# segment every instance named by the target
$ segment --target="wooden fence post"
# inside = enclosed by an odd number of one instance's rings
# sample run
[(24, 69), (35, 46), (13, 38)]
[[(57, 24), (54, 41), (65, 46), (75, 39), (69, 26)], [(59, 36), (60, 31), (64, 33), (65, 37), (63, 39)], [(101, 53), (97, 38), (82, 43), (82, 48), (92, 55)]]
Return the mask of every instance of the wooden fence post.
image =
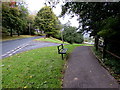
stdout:
[(104, 38), (103, 47), (103, 51), (102, 58), (104, 59), (106, 56), (106, 52), (107, 42), (106, 38)]

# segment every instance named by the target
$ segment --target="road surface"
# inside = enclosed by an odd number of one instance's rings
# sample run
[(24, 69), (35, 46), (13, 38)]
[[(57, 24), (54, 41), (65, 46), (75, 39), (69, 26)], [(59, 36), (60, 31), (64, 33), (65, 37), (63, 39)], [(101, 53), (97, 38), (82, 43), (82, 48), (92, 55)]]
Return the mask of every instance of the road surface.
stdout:
[(13, 50), (19, 46), (29, 42), (37, 38), (40, 38), (42, 36), (38, 36), (36, 37), (24, 38), (22, 39), (12, 40), (0, 42), (1, 45), (2, 43), (2, 55), (3, 55), (12, 50)]
[(39, 38), (41, 38), (41, 36), (37, 36), (39, 37), (35, 37), (22, 39), (13, 40), (5, 41), (2, 43), (2, 53), (0, 58), (3, 58), (8, 57), (17, 53), (23, 52), (26, 51), (33, 49), (44, 47), (55, 46), (59, 45), (60, 44), (47, 42), (34, 41), (34, 39)]

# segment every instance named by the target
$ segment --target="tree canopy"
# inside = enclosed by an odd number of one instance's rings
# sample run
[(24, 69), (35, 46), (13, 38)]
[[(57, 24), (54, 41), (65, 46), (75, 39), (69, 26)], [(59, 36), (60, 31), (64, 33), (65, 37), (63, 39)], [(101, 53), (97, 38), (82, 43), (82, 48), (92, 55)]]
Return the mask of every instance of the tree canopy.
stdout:
[(27, 8), (26, 9), (25, 4), (18, 4), (18, 6), (15, 2), (14, 7), (13, 5), (12, 7), (10, 2), (5, 2), (3, 3), (2, 4), (2, 24), (3, 22), (2, 26), (3, 28), (2, 32), (6, 32), (10, 33), (11, 37), (13, 34), (14, 33), (18, 33), (18, 37), (19, 36), (21, 32), (23, 34), (27, 31), (28, 33), (28, 26), (29, 20), (27, 19), (29, 14)]
[(58, 33), (61, 27), (60, 26), (60, 21), (59, 21), (57, 16), (53, 13), (52, 9), (48, 6), (43, 7), (42, 10), (41, 8), (37, 14), (37, 16), (35, 18), (35, 25), (39, 27), (40, 30), (45, 32), (48, 37), (51, 36), (55, 37)]
[[(98, 3), (92, 2), (67, 2), (62, 8), (62, 14), (60, 15), (64, 16), (66, 12), (67, 13), (71, 14), (72, 12), (72, 17), (74, 17), (74, 14), (78, 16), (79, 16), (79, 23), (82, 23), (83, 31), (87, 30), (88, 31), (92, 31), (92, 34), (90, 35), (94, 35), (94, 36), (98, 34), (98, 32), (100, 36), (102, 31), (103, 30), (104, 33), (106, 31), (104, 30), (102, 29), (105, 28), (104, 26), (105, 26), (107, 20), (110, 19), (114, 21), (119, 18), (120, 16), (120, 2), (113, 3), (111, 2), (102, 2)], [(86, 26), (89, 26), (87, 29)], [(114, 18), (115, 20), (113, 20)], [(109, 28), (111, 28), (110, 26)], [(108, 32), (107, 30), (106, 32)], [(110, 32), (109, 34), (111, 34)]]

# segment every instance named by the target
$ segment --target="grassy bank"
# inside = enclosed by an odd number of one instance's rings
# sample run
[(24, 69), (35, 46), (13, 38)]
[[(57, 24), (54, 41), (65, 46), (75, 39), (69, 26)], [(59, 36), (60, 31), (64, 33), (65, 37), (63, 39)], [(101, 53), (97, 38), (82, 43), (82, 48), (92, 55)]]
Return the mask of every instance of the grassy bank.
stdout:
[[(63, 75), (62, 73), (65, 61), (61, 59), (61, 54), (60, 56), (57, 52), (57, 47), (55, 46), (51, 46), (53, 47), (46, 47), (33, 50), (28, 51), (6, 58), (2, 60), (2, 66), (1, 64), (2, 70), (2, 84), (3, 88), (61, 88), (62, 82), (61, 78), (62, 80)], [(68, 53), (72, 52), (72, 50), (76, 47), (81, 45), (67, 45), (64, 47), (68, 48)]]
[[(34, 39), (37, 41), (42, 41), (47, 42), (58, 43), (62, 44), (63, 42), (62, 41), (55, 38), (51, 38), (53, 37), (49, 38), (44, 38)], [(94, 45), (86, 44), (72, 44), (74, 45), (87, 46), (92, 46)], [(64, 42), (64, 44), (68, 44), (70, 43)]]
[[(41, 41), (47, 42), (58, 43), (63, 43), (61, 40), (56, 39), (51, 37), (52, 38), (42, 38), (36, 39), (34, 40)], [(65, 44), (70, 44), (66, 42), (65, 42), (64, 43)]]
[(13, 37), (9, 36), (2, 36), (2, 40), (1, 41), (13, 40), (18, 39), (31, 37), (35, 37), (34, 36), (28, 35), (24, 35), (16, 36), (18, 35), (13, 35)]

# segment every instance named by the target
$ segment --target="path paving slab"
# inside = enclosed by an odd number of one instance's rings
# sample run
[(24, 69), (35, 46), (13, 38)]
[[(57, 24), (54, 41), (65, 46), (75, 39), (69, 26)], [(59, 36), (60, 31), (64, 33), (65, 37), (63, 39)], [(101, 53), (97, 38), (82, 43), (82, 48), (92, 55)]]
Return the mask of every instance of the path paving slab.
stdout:
[(63, 88), (119, 88), (119, 84), (117, 82), (109, 73), (106, 69), (102, 67), (96, 58), (93, 54), (89, 46), (82, 46), (78, 47), (73, 51), (68, 60), (67, 67), (67, 69), (66, 69), (63, 81)]

